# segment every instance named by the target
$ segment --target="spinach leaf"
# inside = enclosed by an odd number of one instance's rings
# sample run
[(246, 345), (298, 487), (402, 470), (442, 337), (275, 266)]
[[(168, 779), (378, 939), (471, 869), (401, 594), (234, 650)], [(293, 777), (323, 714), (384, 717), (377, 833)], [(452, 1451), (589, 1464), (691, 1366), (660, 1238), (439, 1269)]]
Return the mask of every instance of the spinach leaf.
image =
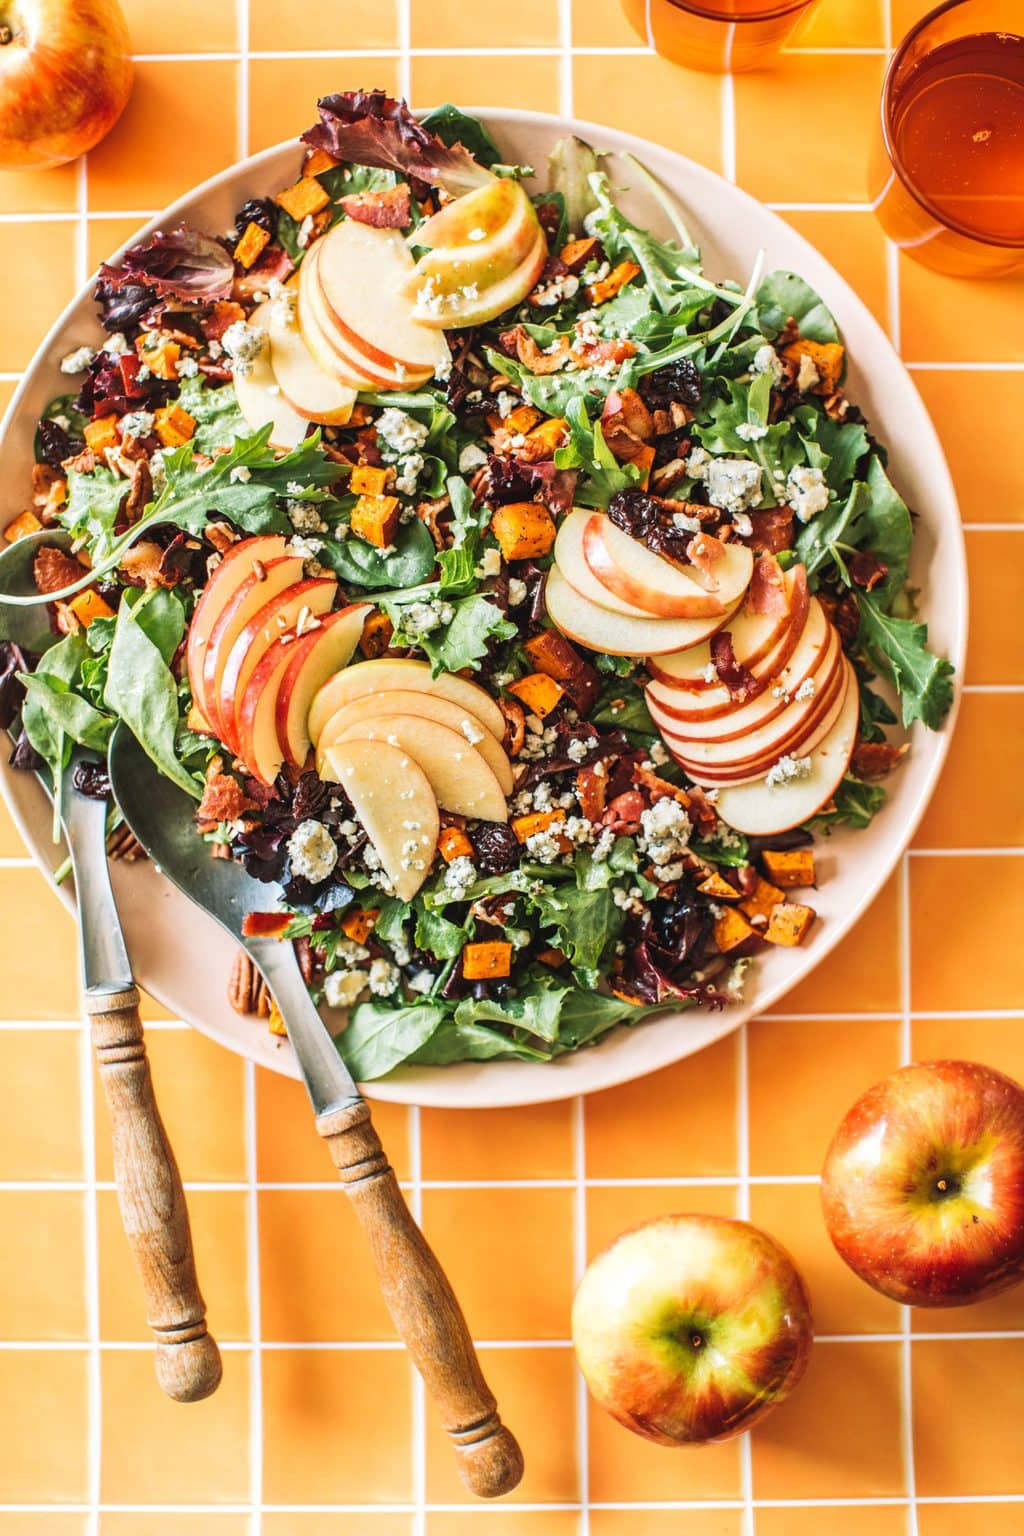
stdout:
[(515, 1040), (470, 1019), (459, 1021), (454, 1017), (447, 1017), (428, 1040), (409, 1060), (412, 1065), (446, 1065), (465, 1060), (488, 1060), (500, 1058), (515, 1058), (525, 1060), (549, 1060), (551, 1052)]
[(837, 342), (840, 338), (835, 320), (821, 298), (804, 279), (791, 272), (779, 270), (770, 273), (764, 278), (757, 292), (757, 316), (759, 327), (769, 339), (774, 339), (785, 327), (790, 316), (797, 322), (802, 337), (822, 343)]
[(213, 450), (230, 446), (237, 437), (245, 435), (248, 427), (239, 407), (234, 384), (227, 383), (215, 388), (210, 387), (200, 375), (181, 381), (178, 403), (197, 421), (196, 431), (189, 445), (202, 452), (211, 454)]
[(54, 841), (59, 840), (61, 776), (69, 758), (71, 741), (81, 733), (92, 738), (86, 745), (96, 745), (103, 750), (110, 722), (101, 725), (102, 716), (74, 691), (79, 682), (81, 667), (88, 657), (88, 648), (82, 634), (72, 634), (50, 647), (39, 660), (35, 672), (17, 674), (27, 689), (21, 712), (22, 727), (30, 743), (49, 769), (53, 783), (54, 805)]
[(555, 451), (554, 462), (558, 469), (579, 469), (581, 473), (574, 495), (576, 504), (591, 507), (606, 508), (611, 498), (616, 492), (639, 482), (642, 474), (638, 467), (630, 464), (620, 465), (605, 442), (599, 419), (591, 422), (585, 401), (578, 394), (567, 403), (565, 414), (570, 432), (570, 442)]
[(583, 847), (577, 854), (575, 860), (576, 881), (579, 890), (597, 890), (606, 888), (622, 875), (635, 873), (638, 867), (637, 851), (634, 841), (628, 837), (618, 837), (613, 845), (608, 857), (601, 860), (595, 860), (590, 850)]
[(847, 775), (842, 781), (832, 798), (833, 809), (812, 819), (810, 826), (828, 836), (836, 827), (845, 826), (858, 829), (866, 828), (883, 806), (887, 798), (887, 792), (882, 785), (863, 782)]
[[(636, 1023), (657, 1010), (650, 1008), (637, 1006), (614, 997), (574, 989), (564, 1001), (561, 1012), (558, 1042), (558, 1051), (568, 1051), (593, 1042), (619, 1023)], [(672, 1004), (677, 1007), (683, 1004)]]
[(420, 1049), (444, 1020), (446, 1011), (440, 1005), (426, 1002), (409, 1005), (374, 1000), (358, 1004), (351, 1012), (347, 1028), (335, 1039), (339, 1053), (357, 1081), (370, 1081), (383, 1076)]
[(560, 1015), (564, 1000), (571, 990), (567, 985), (543, 984), (538, 980), (529, 991), (523, 991), (519, 996), (502, 999), (463, 999), (455, 1009), (455, 1022), (461, 1024), (477, 1023), (483, 1020), (511, 1025), (552, 1044), (558, 1036)]
[[(475, 669), (487, 654), (491, 643), (512, 638), (517, 632), (515, 624), (505, 618), (498, 607), (481, 593), (452, 601), (453, 616), (449, 622), (425, 634), (405, 637), (406, 642), (418, 646), (431, 661), (435, 677), (441, 672), (457, 672), (467, 667)], [(385, 601), (384, 605), (399, 635), (401, 631), (402, 606), (398, 603)]]
[(200, 799), (201, 787), (180, 761), (176, 747), (180, 713), (178, 689), (168, 664), (184, 632), (185, 617), (183, 606), (171, 591), (157, 589), (147, 594), (126, 592), (119, 607), (109, 663), (104, 702), (121, 717), (160, 772), (194, 798)]
[(368, 590), (414, 587), (429, 578), (434, 570), (436, 559), (434, 544), (426, 525), (417, 518), (400, 525), (392, 551), (385, 552), (357, 537), (325, 541), (317, 558), (340, 578), (342, 582)]
[(86, 474), (71, 469), (67, 477), (67, 500), (58, 513), (58, 519), (74, 540), (87, 543), (94, 556), (101, 559), (114, 542), (114, 528), (120, 506), (128, 491), (128, 483), (104, 466), (98, 466), (93, 472)]
[(452, 959), (460, 954), (470, 936), (466, 926), (453, 923), (437, 912), (424, 908), (416, 915), (415, 942), (418, 948), (434, 955), (439, 959)]
[(900, 696), (903, 724), (907, 727), (919, 719), (929, 728), (937, 730), (953, 701), (952, 675), (954, 669), (947, 659), (938, 657), (927, 649), (928, 625), (913, 620), (896, 618), (886, 613), (872, 595), (857, 591), (856, 595), (860, 616), (859, 640), (868, 656), (894, 683)]
[(460, 143), (480, 165), (488, 168), (501, 161), (501, 152), (484, 124), (450, 103), (443, 103), (422, 119), (422, 126), (442, 140), (449, 147)]
[(31, 674), (18, 674), (34, 707), (31, 712), (33, 721), (37, 720), (39, 710), (47, 716), (53, 736), (63, 733), (68, 739), (97, 752), (105, 752), (114, 723), (112, 717), (99, 711), (83, 697), (58, 680), (50, 677), (44, 671)]

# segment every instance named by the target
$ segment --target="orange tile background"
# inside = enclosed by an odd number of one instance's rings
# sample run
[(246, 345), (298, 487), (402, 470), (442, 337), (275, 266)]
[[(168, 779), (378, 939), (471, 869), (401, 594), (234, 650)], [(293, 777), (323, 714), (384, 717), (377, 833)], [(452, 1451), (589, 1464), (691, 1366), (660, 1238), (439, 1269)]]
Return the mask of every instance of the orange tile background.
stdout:
[[(418, 106), (442, 98), (570, 111), (653, 137), (737, 179), (779, 210), (847, 275), (902, 349), (942, 434), (960, 494), (970, 561), (974, 614), (963, 716), (943, 784), (904, 864), (843, 947), (770, 1018), (659, 1076), (577, 1103), (481, 1115), (381, 1107), (376, 1118), (393, 1160), (459, 1290), (491, 1381), (527, 1452), (528, 1475), (505, 1510), (472, 1507), (396, 1340), (341, 1190), (332, 1180), (299, 1087), (234, 1059), (149, 1006), (151, 1051), (159, 1094), (188, 1187), (202, 1281), (227, 1368), (220, 1393), (186, 1410), (158, 1395), (139, 1295), (116, 1211), (104, 1114), (77, 1021), (75, 934), (0, 812), (0, 1245), (0, 1402), (6, 1407), (0, 1466), (0, 1536), (571, 1536), (1014, 1536), (1024, 1528), (1024, 1292), (966, 1311), (910, 1315), (864, 1287), (836, 1259), (818, 1217), (817, 1173), (831, 1128), (855, 1093), (906, 1058), (966, 1054), (1024, 1077), (1024, 984), (1013, 935), (1024, 930), (1024, 627), (1014, 620), (1024, 599), (1020, 456), (1006, 451), (1024, 411), (1024, 330), (1006, 323), (1021, 307), (1024, 283), (958, 285), (891, 256), (865, 202), (864, 146), (890, 39), (925, 9), (919, 0), (825, 0), (777, 71), (728, 83), (656, 60), (626, 26), (618, 0), (522, 0), (504, 9), (472, 0), (184, 0), (171, 7), (124, 0), (141, 64), (129, 113), (87, 164), (36, 176), (0, 176), (0, 266), (19, 290), (0, 337), (0, 407), (52, 318), (90, 269), (159, 206), (220, 167), (303, 126), (318, 92), (368, 84), (408, 91)], [(800, 1391), (752, 1437), (696, 1453), (670, 1453), (635, 1439), (586, 1401), (568, 1345), (568, 1303), (585, 1258), (624, 1227), (671, 1209), (750, 1214), (791, 1248), (812, 1290), (821, 1341)]]

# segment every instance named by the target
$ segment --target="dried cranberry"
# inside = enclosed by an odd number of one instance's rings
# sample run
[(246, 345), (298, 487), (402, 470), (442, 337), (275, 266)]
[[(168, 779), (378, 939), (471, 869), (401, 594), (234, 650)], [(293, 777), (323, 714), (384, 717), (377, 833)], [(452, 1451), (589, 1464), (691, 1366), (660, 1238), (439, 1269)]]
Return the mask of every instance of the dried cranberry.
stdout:
[(470, 834), (477, 866), (482, 874), (493, 875), (506, 873), (517, 867), (520, 859), (521, 847), (512, 829), (507, 824), (496, 822), (482, 822), (476, 826)]
[(614, 493), (608, 504), (608, 514), (613, 524), (634, 538), (643, 540), (658, 526), (661, 510), (658, 501), (638, 488), (628, 488)]
[(89, 798), (103, 799), (110, 794), (110, 783), (105, 764), (98, 762), (81, 761), (75, 768), (72, 781), (75, 789), (81, 794)]
[(309, 819), (317, 819), (327, 806), (329, 798), (329, 788), (318, 776), (315, 772), (302, 773), (296, 788), (292, 805), (292, 812), (297, 822)]
[(700, 403), (702, 392), (702, 383), (700, 373), (693, 361), (687, 358), (663, 366), (642, 377), (639, 383), (639, 392), (645, 403), (652, 408), (666, 408), (674, 401), (694, 407)]
[(276, 238), (278, 218), (276, 205), (269, 199), (254, 198), (244, 202), (236, 217), (235, 226), (236, 241), (241, 239), (250, 223), (254, 223), (266, 232), (272, 241)]

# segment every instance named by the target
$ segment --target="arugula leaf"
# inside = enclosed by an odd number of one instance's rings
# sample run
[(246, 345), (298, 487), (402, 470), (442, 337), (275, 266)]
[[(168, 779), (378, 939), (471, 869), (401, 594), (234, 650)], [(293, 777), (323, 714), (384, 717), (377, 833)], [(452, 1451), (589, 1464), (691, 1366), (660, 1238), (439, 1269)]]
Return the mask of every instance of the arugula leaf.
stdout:
[(197, 427), (189, 446), (209, 455), (213, 450), (230, 446), (237, 437), (245, 435), (249, 428), (240, 410), (234, 385), (228, 382), (214, 389), (199, 375), (181, 381), (178, 403), (195, 419)]
[(397, 897), (382, 897), (378, 903), (379, 911), (373, 930), (375, 936), (388, 943), (402, 942), (405, 938), (405, 925), (413, 911), (412, 906)]
[(876, 554), (888, 567), (888, 575), (875, 587), (876, 601), (884, 601), (905, 586), (913, 535), (912, 522), (908, 508), (891, 483), (877, 456), (872, 455), (868, 465), (866, 484), (868, 494), (848, 531), (851, 542)]
[(67, 480), (67, 500), (58, 513), (58, 520), (76, 542), (85, 541), (97, 557), (101, 558), (114, 541), (114, 528), (120, 506), (128, 491), (128, 483), (103, 465), (88, 474), (69, 469)]
[(180, 716), (178, 688), (168, 665), (184, 633), (185, 617), (183, 606), (171, 591), (157, 589), (149, 594), (126, 592), (119, 607), (111, 652), (104, 700), (127, 725), (160, 772), (198, 801), (201, 796), (201, 786), (181, 762), (175, 747)]
[(546, 885), (531, 894), (531, 903), (538, 913), (543, 924), (556, 930), (557, 944), (569, 958), (575, 970), (581, 973), (588, 984), (596, 984), (599, 961), (607, 946), (617, 938), (624, 921), (623, 911), (615, 906), (610, 888), (580, 891), (575, 885)]
[(938, 730), (953, 701), (952, 677), (954, 669), (949, 661), (927, 650), (928, 626), (917, 621), (897, 618), (885, 613), (873, 596), (857, 591), (856, 597), (860, 614), (859, 639), (866, 652), (882, 673), (893, 681), (900, 695), (903, 725), (909, 726), (919, 719), (929, 728)]
[(422, 119), (423, 127), (438, 137), (448, 148), (460, 143), (479, 164), (489, 169), (501, 160), (501, 152), (484, 124), (479, 120), (465, 113), (451, 103), (443, 103)]
[[(649, 1007), (640, 1007), (618, 998), (575, 989), (564, 1001), (561, 1012), (558, 1045), (559, 1051), (569, 1051), (592, 1043), (617, 1024), (624, 1022), (637, 1023), (657, 1010)], [(684, 1006), (674, 1002), (673, 1007)]]
[(551, 1052), (514, 1040), (508, 1036), (465, 1017), (460, 1021), (453, 1016), (445, 1019), (425, 1044), (408, 1059), (412, 1065), (446, 1065), (465, 1060), (488, 1060), (502, 1058), (545, 1061), (550, 1059)]
[[(442, 672), (457, 672), (468, 667), (477, 669), (481, 660), (486, 656), (491, 642), (511, 639), (517, 632), (515, 624), (505, 618), (498, 607), (483, 594), (474, 594), (452, 602), (453, 616), (449, 622), (426, 634), (401, 637), (398, 642), (412, 644), (422, 649), (431, 662), (435, 676)], [(385, 600), (384, 605), (395, 626), (397, 636), (401, 636), (402, 605), (398, 602)]]
[(778, 270), (767, 274), (757, 291), (757, 316), (759, 327), (769, 339), (774, 339), (785, 327), (790, 316), (797, 322), (802, 337), (822, 343), (837, 342), (840, 338), (836, 322), (824, 302), (805, 280), (792, 272)]
[(539, 978), (528, 991), (521, 992), (520, 996), (501, 999), (463, 999), (455, 1009), (455, 1021), (459, 1024), (477, 1023), (483, 1020), (511, 1025), (549, 1043), (553, 1043), (558, 1035), (560, 1016), (563, 1002), (571, 990), (569, 986), (541, 982)]
[(869, 441), (864, 424), (857, 422), (838, 423), (822, 409), (808, 404), (797, 407), (793, 414), (811, 467), (822, 469), (828, 487), (842, 496), (854, 477), (858, 464), (869, 449)]
[(392, 550), (387, 553), (357, 537), (351, 536), (343, 540), (326, 540), (316, 557), (345, 583), (369, 590), (414, 587), (432, 576), (436, 562), (435, 545), (425, 524), (417, 518), (400, 525)]
[(812, 819), (810, 825), (816, 830), (828, 835), (838, 827), (843, 826), (859, 829), (866, 828), (883, 806), (887, 798), (887, 793), (883, 785), (867, 783), (848, 775), (841, 782), (833, 797), (833, 809)]
[(659, 308), (667, 313), (674, 309), (678, 291), (693, 286), (696, 274), (700, 273), (700, 252), (692, 245), (683, 249), (673, 243), (660, 240), (647, 230), (639, 228), (617, 208), (613, 199), (609, 179), (603, 172), (594, 171), (588, 177), (591, 192), (598, 206), (587, 215), (587, 229), (599, 237), (610, 259), (616, 261), (628, 256), (641, 267), (647, 286)]
[[(793, 436), (790, 422), (785, 419), (768, 426), (772, 382), (770, 373), (758, 374), (752, 383), (747, 384), (735, 379), (724, 380), (728, 397), (712, 396), (703, 408), (695, 432), (706, 449), (715, 454), (731, 453), (739, 454), (759, 465), (762, 470), (762, 504), (772, 505), (779, 499), (779, 485), (784, 483), (789, 471), (802, 460), (801, 447)], [(759, 429), (764, 435), (749, 441), (741, 435), (740, 428), (746, 425)]]
[(642, 473), (637, 466), (630, 464), (620, 465), (606, 444), (599, 419), (591, 423), (585, 402), (578, 394), (567, 403), (565, 414), (570, 430), (570, 442), (555, 451), (554, 462), (558, 469), (579, 468), (582, 472), (573, 497), (577, 504), (590, 507), (606, 508), (612, 496), (622, 489), (639, 482)]
[(462, 476), (449, 476), (446, 487), (450, 500), (452, 516), (449, 526), (453, 541), (452, 547), (441, 551), (437, 560), (440, 571), (440, 592), (445, 598), (470, 595), (476, 586), (476, 568), (481, 557), (482, 533), (489, 520), (489, 511), (484, 503), (478, 508), (474, 507), (473, 493)]
[(587, 369), (567, 370), (555, 374), (539, 376), (534, 374), (516, 359), (487, 347), (485, 353), (489, 364), (493, 369), (516, 382), (524, 399), (546, 414), (566, 417), (573, 402), (584, 396), (593, 403), (601, 401), (628, 376), (635, 360), (631, 359), (625, 363), (617, 378), (608, 378)]
[(845, 503), (833, 502), (821, 513), (813, 517), (799, 529), (795, 541), (795, 550), (812, 578), (830, 559), (836, 564), (845, 583), (850, 585), (840, 547), (845, 541), (848, 545), (847, 533), (850, 527), (867, 508), (870, 501), (870, 492), (864, 482), (855, 482)]
[(357, 1081), (370, 1081), (383, 1076), (420, 1049), (444, 1020), (446, 1012), (441, 1005), (425, 1002), (409, 1005), (375, 1000), (358, 1004), (351, 1012), (347, 1028), (335, 1039), (339, 1053)]
[(630, 837), (620, 837), (615, 840), (607, 859), (595, 860), (590, 850), (585, 848), (578, 851), (575, 860), (576, 883), (580, 890), (595, 890), (607, 888), (618, 878), (625, 874), (634, 874), (638, 868), (638, 857), (635, 843)]
[(453, 923), (438, 912), (424, 908), (418, 912), (415, 931), (415, 942), (417, 947), (442, 959), (452, 959), (459, 955), (470, 937), (466, 926)]

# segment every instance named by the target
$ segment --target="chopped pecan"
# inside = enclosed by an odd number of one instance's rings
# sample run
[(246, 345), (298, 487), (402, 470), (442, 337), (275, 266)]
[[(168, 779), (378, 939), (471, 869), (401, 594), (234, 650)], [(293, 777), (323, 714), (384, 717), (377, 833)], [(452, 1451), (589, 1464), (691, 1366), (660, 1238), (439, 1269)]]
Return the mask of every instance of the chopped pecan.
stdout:
[(874, 742), (858, 741), (855, 747), (850, 768), (856, 778), (869, 781), (884, 778), (897, 767), (909, 750), (909, 745), (905, 743), (897, 746), (887, 742)]
[(35, 463), (32, 469), (33, 504), (40, 520), (45, 526), (50, 526), (55, 522), (58, 509), (65, 503), (67, 491), (66, 477), (59, 471), (45, 464)]
[(525, 711), (516, 699), (500, 698), (497, 703), (505, 720), (505, 732), (503, 744), (509, 756), (516, 757), (522, 749), (525, 738)]
[(214, 521), (207, 523), (205, 531), (205, 537), (219, 553), (223, 554), (239, 537), (237, 531), (229, 524), (225, 522)]
[(130, 524), (136, 522), (152, 498), (153, 487), (151, 471), (146, 458), (129, 459), (130, 489), (122, 511)]
[(42, 545), (36, 553), (33, 562), (33, 578), (38, 591), (44, 595), (57, 592), (81, 578), (83, 574), (83, 565), (72, 556), (56, 546)]
[(133, 862), (138, 859), (147, 857), (143, 848), (126, 824), (122, 824), (111, 832), (107, 839), (107, 853), (110, 858), (126, 862)]
[(262, 977), (245, 948), (238, 948), (234, 959), (228, 985), (228, 1002), (237, 1013), (268, 1017), (270, 1013), (270, 994)]
[(666, 493), (687, 477), (686, 460), (676, 458), (652, 472), (651, 479), (651, 487), (654, 492), (660, 495)]
[(435, 545), (439, 549), (444, 549), (444, 532), (441, 523), (441, 515), (450, 509), (450, 498), (445, 495), (437, 499), (421, 501), (416, 508), (416, 515), (425, 525), (430, 533)]
[(77, 455), (64, 461), (62, 467), (69, 471), (73, 469), (76, 473), (89, 474), (96, 468), (97, 460), (95, 453), (91, 448), (85, 447)]

